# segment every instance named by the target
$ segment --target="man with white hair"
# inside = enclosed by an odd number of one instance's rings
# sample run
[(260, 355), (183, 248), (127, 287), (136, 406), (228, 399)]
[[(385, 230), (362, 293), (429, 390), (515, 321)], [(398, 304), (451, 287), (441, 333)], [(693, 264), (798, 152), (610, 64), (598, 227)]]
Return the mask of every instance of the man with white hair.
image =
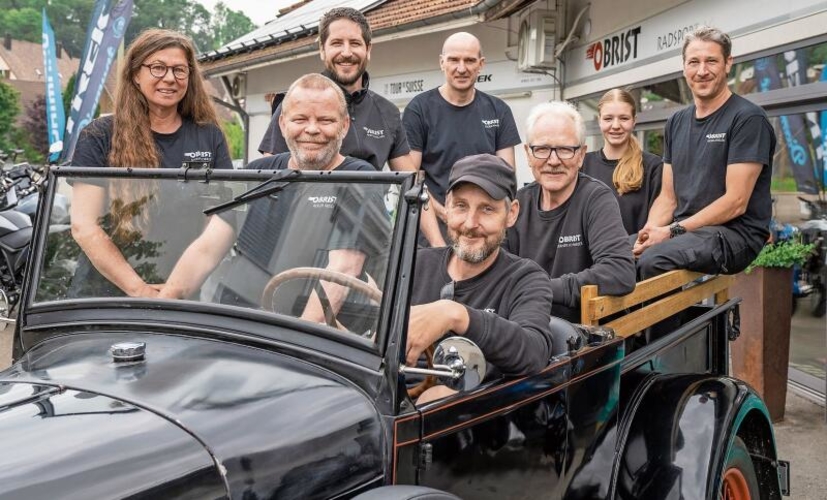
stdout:
[(635, 266), (631, 251), (631, 244), (624, 229), (618, 204), (612, 192), (605, 184), (580, 172), (586, 151), (584, 122), (578, 111), (569, 103), (557, 101), (535, 106), (528, 117), (526, 152), (535, 181), (518, 191), (517, 196), (521, 209), (517, 222), (508, 232), (505, 246), (512, 253), (535, 260), (551, 277), (553, 293), (552, 314), (571, 321), (579, 322), (580, 288), (588, 284), (598, 285), (599, 293), (606, 295), (621, 295), (631, 292), (635, 285)]

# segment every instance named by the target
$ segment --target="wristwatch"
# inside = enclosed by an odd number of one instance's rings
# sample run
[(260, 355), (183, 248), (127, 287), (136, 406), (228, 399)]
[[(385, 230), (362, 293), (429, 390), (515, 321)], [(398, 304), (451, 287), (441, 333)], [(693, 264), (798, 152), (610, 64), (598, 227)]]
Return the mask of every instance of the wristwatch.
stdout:
[(678, 222), (674, 222), (669, 226), (670, 238), (682, 235), (686, 233), (686, 229)]

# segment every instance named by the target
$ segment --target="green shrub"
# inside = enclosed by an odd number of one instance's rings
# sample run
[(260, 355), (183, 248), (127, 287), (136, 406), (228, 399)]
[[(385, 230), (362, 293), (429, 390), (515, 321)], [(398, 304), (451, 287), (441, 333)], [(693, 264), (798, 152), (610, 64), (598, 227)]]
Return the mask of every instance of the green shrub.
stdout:
[(807, 244), (806, 245), (796, 241), (783, 241), (776, 244), (767, 244), (752, 263), (748, 266), (745, 272), (749, 273), (756, 267), (764, 267), (787, 268), (791, 267), (797, 264), (801, 265), (814, 253), (815, 243)]

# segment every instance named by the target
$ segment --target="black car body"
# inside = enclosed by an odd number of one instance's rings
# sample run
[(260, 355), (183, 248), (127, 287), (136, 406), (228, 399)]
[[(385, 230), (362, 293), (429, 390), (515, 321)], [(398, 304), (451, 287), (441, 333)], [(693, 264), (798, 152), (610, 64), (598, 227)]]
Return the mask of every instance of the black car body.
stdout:
[[(304, 173), (86, 169), (54, 168), (40, 209), (15, 339), (15, 364), (0, 374), (0, 498), (352, 498), (384, 486), (378, 498), (410, 498), (415, 493), (392, 485), (421, 485), (469, 499), (533, 498), (715, 498), (734, 440), (745, 442), (761, 484), (761, 498), (777, 498), (781, 495), (772, 429), (764, 404), (748, 386), (726, 376), (729, 317), (737, 301), (714, 307), (697, 306), (681, 314), (679, 328), (654, 336), (644, 346), (603, 335), (576, 351), (560, 348), (545, 370), (527, 377), (490, 380), (467, 392), (416, 408), (407, 396), (405, 374), (400, 373), (423, 187), (412, 176), (395, 173)], [(235, 229), (239, 239), (196, 296), (185, 300), (131, 299), (91, 277), (82, 251), (67, 232), (48, 232), (50, 200), (80, 181), (102, 186), (114, 201), (117, 183), (135, 183), (136, 191), (182, 199), (182, 203), (155, 202), (139, 207), (150, 222), (133, 219), (139, 238), (123, 238), (120, 249), (136, 270), (163, 282), (183, 251), (208, 223), (203, 210), (226, 204), (214, 214)], [(256, 294), (272, 275), (297, 266), (325, 267), (321, 248), (331, 243), (322, 233), (340, 231), (294, 211), (333, 207), (361, 237), (372, 238), (371, 272), (383, 294), (380, 300), (357, 299), (344, 305), (341, 319), (361, 325), (347, 332), (300, 319), (314, 285), (295, 282), (264, 311)], [(244, 234), (258, 202), (283, 224)], [(145, 344), (145, 356), (126, 361), (113, 358), (111, 347), (129, 342)], [(112, 228), (107, 208), (101, 212), (100, 226)], [(302, 191), (326, 186), (329, 194)], [(264, 244), (273, 255), (255, 255)], [(233, 303), (222, 302), (233, 285)]]

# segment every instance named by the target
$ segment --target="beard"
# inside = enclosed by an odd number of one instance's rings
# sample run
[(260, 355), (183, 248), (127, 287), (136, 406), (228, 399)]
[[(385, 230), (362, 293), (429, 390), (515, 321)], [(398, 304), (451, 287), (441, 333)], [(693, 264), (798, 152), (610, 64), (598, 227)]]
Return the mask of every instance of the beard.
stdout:
[(344, 136), (341, 132), (336, 139), (328, 143), (327, 147), (317, 151), (310, 152), (304, 151), (294, 138), (285, 137), (289, 150), (300, 170), (324, 170), (329, 166), (339, 153)]
[(482, 236), (474, 231), (461, 232), (448, 228), (448, 238), (454, 253), (459, 259), (467, 263), (476, 264), (483, 262), (497, 251), (507, 235), (505, 228), (498, 234), (484, 238), (483, 245), (477, 249), (473, 249), (460, 242), (460, 237), (464, 236), (472, 238)]
[[(366, 59), (352, 58), (339, 58), (334, 61), (325, 62), (328, 75), (332, 80), (341, 86), (345, 87), (353, 84), (362, 79), (364, 73), (366, 69), (367, 61)], [(358, 64), (358, 70), (352, 75), (343, 75), (337, 72), (336, 62), (340, 63), (344, 62)]]

